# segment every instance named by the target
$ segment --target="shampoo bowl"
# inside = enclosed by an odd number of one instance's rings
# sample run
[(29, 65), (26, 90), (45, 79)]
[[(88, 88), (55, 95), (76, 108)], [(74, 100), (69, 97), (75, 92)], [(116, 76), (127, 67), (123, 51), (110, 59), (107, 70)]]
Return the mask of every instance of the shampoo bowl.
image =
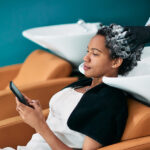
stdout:
[(23, 36), (32, 41), (47, 49), (51, 50), (53, 53), (67, 60), (73, 64), (76, 68), (83, 60), (84, 55), (85, 57), (87, 46), (90, 40), (96, 33), (97, 32), (99, 23), (86, 23), (82, 20), (79, 20), (77, 23), (73, 24), (56, 25), (50, 26), (41, 27), (37, 28), (33, 28), (28, 30), (23, 31)]

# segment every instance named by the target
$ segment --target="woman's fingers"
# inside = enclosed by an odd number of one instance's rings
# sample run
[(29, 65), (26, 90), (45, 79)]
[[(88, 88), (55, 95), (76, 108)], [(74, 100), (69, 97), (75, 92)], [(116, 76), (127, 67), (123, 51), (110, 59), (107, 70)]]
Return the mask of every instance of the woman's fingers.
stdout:
[(16, 109), (19, 113), (20, 115), (20, 113), (25, 114), (29, 113), (28, 114), (32, 111), (33, 111), (33, 108), (36, 110), (41, 111), (41, 106), (39, 100), (30, 100), (29, 105), (33, 106), (34, 107), (32, 108), (28, 106), (25, 105), (19, 101), (17, 97), (16, 98), (16, 105), (17, 103)]
[(17, 103), (16, 109), (22, 112), (31, 110), (33, 108), (29, 108), (31, 107), (25, 105), (19, 101), (17, 97), (16, 98), (16, 105)]
[(17, 99), (19, 98), (15, 97), (17, 106), (21, 105), (21, 102)]
[(19, 111), (21, 110), (17, 107), (16, 106), (16, 111), (20, 112)]
[(40, 110), (41, 108), (40, 104), (38, 100), (32, 100), (32, 102), (28, 103), (36, 109), (36, 110)]
[(29, 125), (37, 130), (39, 130), (39, 124), (42, 122), (40, 121), (45, 122), (45, 119), (42, 113), (42, 110), (40, 106), (40, 102), (37, 100), (32, 100), (30, 101), (30, 105), (33, 106), (34, 109), (33, 109), (30, 107), (23, 104), (16, 98), (16, 102), (17, 104), (16, 109), (23, 120), (23, 121)]
[(26, 100), (27, 100), (29, 104), (36, 103), (40, 106), (40, 104), (39, 100), (33, 100), (25, 95), (23, 92), (22, 94)]
[(40, 107), (41, 107), (40, 102), (39, 100), (30, 100), (32, 101), (28, 104), (32, 105), (35, 104), (39, 106)]

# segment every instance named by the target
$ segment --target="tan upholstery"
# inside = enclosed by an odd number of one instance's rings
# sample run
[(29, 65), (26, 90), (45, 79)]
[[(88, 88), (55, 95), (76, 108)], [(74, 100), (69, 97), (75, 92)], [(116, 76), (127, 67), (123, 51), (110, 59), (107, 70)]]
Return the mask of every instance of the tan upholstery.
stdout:
[[(59, 57), (52, 54), (43, 50), (35, 50), (27, 57), (25, 61), (22, 65), (17, 76), (13, 79), (14, 83), (18, 86), (22, 85), (26, 85), (32, 83), (40, 82), (41, 81), (45, 81), (49, 79), (56, 78), (65, 77), (69, 76), (72, 71), (72, 66), (68, 62), (63, 59), (59, 58)], [(7, 88), (9, 88), (8, 85)]]
[(14, 79), (17, 75), (22, 65), (23, 64), (14, 64), (16, 65), (11, 65), (3, 67), (0, 67), (0, 90), (2, 90), (6, 88), (7, 85), (8, 87), (9, 82)]
[(128, 140), (115, 144), (108, 146), (98, 149), (99, 150), (150, 150), (150, 136), (145, 136), (147, 137), (141, 137), (136, 139)]
[(128, 102), (128, 108), (129, 114), (125, 130), (123, 135), (122, 140), (132, 139), (140, 137), (142, 137), (150, 135), (150, 107), (147, 106), (143, 104), (132, 99), (129, 99)]

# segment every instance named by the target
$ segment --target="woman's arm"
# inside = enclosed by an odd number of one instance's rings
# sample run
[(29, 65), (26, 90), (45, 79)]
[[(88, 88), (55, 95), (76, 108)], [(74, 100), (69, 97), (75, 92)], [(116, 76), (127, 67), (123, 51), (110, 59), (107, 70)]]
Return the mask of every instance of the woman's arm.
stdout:
[[(38, 100), (32, 100), (28, 98), (28, 97), (24, 95), (24, 96), (29, 103), (29, 104), (33, 106), (33, 108), (27, 106), (19, 102), (17, 98), (16, 99), (17, 106), (16, 109), (17, 110), (24, 121), (26, 123), (35, 129), (37, 133), (39, 133), (47, 142), (51, 148), (51, 149), (56, 150), (80, 150), (78, 149), (73, 149), (64, 144), (61, 140), (59, 140), (51, 130), (47, 124), (44, 117), (42, 113), (42, 110), (40, 104)], [(101, 147), (102, 147), (102, 145), (96, 141), (91, 138), (87, 136), (86, 136), (84, 140), (84, 141), (83, 145), (82, 150), (96, 150)]]
[(73, 149), (69, 147), (59, 140), (55, 135), (50, 129), (48, 126), (42, 113), (42, 110), (40, 106), (39, 101), (35, 100), (31, 100), (27, 97), (24, 95), (27, 100), (28, 100), (29, 104), (33, 106), (34, 108), (34, 109), (23, 104), (19, 102), (17, 98), (16, 99), (17, 106), (16, 109), (17, 110), (24, 121), (26, 123), (35, 129), (47, 142), (51, 148), (51, 149), (56, 150), (73, 150)]
[(53, 150), (73, 150), (73, 149), (69, 147), (59, 140), (55, 135), (50, 129), (46, 123), (47, 122), (43, 122), (41, 125), (41, 126), (40, 130), (39, 128), (37, 132), (44, 138)]

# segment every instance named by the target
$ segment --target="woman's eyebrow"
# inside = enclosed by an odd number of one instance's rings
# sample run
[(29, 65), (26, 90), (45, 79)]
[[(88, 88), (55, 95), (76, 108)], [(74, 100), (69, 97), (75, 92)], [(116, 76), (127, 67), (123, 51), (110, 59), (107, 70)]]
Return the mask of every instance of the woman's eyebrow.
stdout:
[(102, 53), (103, 53), (103, 51), (99, 49), (95, 48), (91, 48), (92, 50), (96, 50)]
[[(103, 53), (103, 51), (99, 49), (95, 48), (91, 48), (91, 50), (96, 50), (102, 53)], [(89, 47), (86, 48), (89, 49)]]

